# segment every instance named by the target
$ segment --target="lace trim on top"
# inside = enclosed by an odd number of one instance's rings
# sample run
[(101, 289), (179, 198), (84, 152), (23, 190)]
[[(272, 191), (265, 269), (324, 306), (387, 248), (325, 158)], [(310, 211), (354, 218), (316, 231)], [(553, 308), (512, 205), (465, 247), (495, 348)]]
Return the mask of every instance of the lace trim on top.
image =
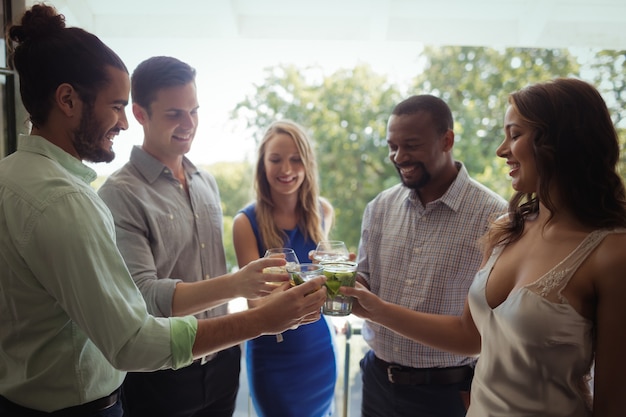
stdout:
[(609, 230), (603, 229), (593, 231), (586, 236), (576, 249), (575, 249), (565, 258), (543, 276), (539, 278), (534, 282), (527, 285), (525, 287), (546, 299), (563, 304), (569, 303), (562, 294), (563, 289), (567, 286), (571, 278), (582, 263), (586, 260), (588, 256), (602, 241), (608, 234), (619, 232), (625, 232), (625, 229), (621, 229)]

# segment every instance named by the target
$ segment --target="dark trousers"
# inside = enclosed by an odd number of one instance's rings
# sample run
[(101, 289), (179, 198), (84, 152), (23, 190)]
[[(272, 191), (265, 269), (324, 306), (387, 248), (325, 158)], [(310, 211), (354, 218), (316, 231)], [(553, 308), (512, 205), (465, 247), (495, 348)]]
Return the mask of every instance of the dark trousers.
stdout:
[(434, 385), (409, 385), (395, 384), (389, 381), (386, 371), (374, 363), (374, 352), (370, 350), (360, 362), (362, 373), (363, 386), (362, 391), (362, 417), (463, 417), (467, 414), (464, 398), (471, 384), (471, 379), (458, 384)]
[(122, 387), (122, 399), (124, 407), (124, 417), (192, 417), (231, 417), (234, 412), (239, 383), (240, 363), (240, 348), (237, 346), (218, 353), (217, 357), (203, 365), (197, 361), (188, 367), (176, 370), (164, 370), (146, 373), (128, 373)]
[(103, 410), (90, 411), (87, 406), (84, 410), (79, 406), (57, 411), (52, 413), (48, 413), (20, 406), (11, 402), (0, 395), (0, 416), (5, 417), (91, 417), (122, 417), (123, 415), (121, 400), (119, 400), (114, 404)]

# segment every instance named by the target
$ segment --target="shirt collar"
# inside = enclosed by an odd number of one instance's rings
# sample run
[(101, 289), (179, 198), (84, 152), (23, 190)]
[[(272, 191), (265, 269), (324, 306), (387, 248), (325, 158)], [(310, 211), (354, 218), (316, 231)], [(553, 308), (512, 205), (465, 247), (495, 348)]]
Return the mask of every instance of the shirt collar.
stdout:
[(464, 165), (460, 161), (455, 161), (455, 164), (458, 170), (458, 173), (455, 179), (448, 189), (439, 200), (456, 212), (459, 208), (464, 198), (465, 192), (464, 192), (470, 181), (469, 175)]
[[(454, 211), (458, 211), (464, 197), (464, 191), (470, 182), (470, 177), (465, 167), (462, 162), (455, 161), (455, 165), (458, 170), (458, 174), (452, 183), (443, 195), (439, 198), (427, 204), (426, 206), (438, 204), (444, 204)], [(421, 205), (419, 198), (414, 190), (409, 190), (408, 197), (412, 202)]]
[(28, 135), (20, 134), (17, 146), (18, 151), (36, 153), (55, 161), (71, 174), (86, 183), (89, 184), (97, 178), (97, 173), (93, 169), (82, 163), (82, 161), (71, 155), (59, 147), (43, 137), (36, 135)]
[[(145, 151), (140, 146), (136, 145), (131, 149), (130, 161), (136, 168), (146, 179), (151, 184), (157, 180), (159, 176), (166, 172), (170, 171), (168, 167)], [(194, 164), (185, 157), (183, 157), (183, 168), (188, 176), (189, 177), (199, 171)], [(168, 175), (172, 178), (171, 171)]]

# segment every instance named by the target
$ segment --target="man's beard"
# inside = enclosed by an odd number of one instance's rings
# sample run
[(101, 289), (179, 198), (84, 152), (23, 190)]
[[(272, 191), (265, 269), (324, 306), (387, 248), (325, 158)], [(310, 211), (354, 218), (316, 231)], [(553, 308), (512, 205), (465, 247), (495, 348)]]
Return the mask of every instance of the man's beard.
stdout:
[(103, 146), (104, 136), (108, 131), (104, 132), (96, 117), (92, 104), (85, 103), (81, 116), (80, 124), (78, 128), (74, 133), (73, 144), (81, 160), (92, 162), (111, 162), (115, 157), (115, 152), (111, 149), (105, 149)]
[(400, 167), (396, 165), (396, 168), (400, 176), (400, 178), (404, 186), (410, 189), (414, 190), (418, 190), (422, 188), (426, 185), (431, 181), (431, 175), (426, 169), (425, 165), (421, 162), (417, 162), (417, 163), (413, 165), (417, 165), (422, 174), (420, 178), (414, 181), (410, 182), (406, 181), (404, 177), (400, 171)]

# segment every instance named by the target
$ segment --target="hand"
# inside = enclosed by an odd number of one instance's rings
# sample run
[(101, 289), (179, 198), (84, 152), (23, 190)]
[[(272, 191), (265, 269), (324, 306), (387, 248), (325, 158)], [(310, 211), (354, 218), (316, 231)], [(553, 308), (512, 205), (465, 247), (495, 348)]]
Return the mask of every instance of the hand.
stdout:
[(363, 284), (357, 281), (354, 288), (344, 286), (340, 287), (340, 291), (343, 295), (354, 297), (352, 312), (354, 314), (358, 317), (374, 321), (378, 313), (383, 307), (385, 303), (384, 301), (374, 294)]
[(277, 288), (277, 284), (289, 281), (289, 274), (285, 272), (283, 273), (264, 273), (263, 270), (269, 267), (284, 267), (286, 263), (284, 257), (266, 257), (251, 262), (233, 274), (232, 279), (237, 280), (236, 285), (237, 296), (243, 297), (249, 299), (254, 299), (266, 296)]
[(265, 298), (263, 303), (254, 308), (265, 325), (265, 334), (276, 334), (289, 329), (294, 329), (301, 325), (317, 321), (320, 317), (321, 313), (321, 307), (326, 299), (325, 277), (319, 276), (295, 287), (290, 287), (289, 284), (283, 284)]

